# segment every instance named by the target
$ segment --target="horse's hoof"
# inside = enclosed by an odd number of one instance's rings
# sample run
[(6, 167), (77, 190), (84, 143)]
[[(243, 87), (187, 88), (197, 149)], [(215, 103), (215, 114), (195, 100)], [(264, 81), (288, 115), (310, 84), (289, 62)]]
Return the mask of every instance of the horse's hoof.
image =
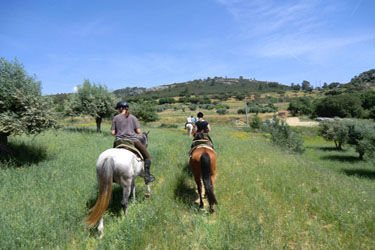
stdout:
[(149, 198), (150, 197), (150, 193), (145, 193), (145, 198)]
[(213, 208), (210, 208), (209, 210), (210, 214), (213, 214), (215, 212)]
[(201, 208), (199, 209), (201, 209), (205, 208), (204, 207), (203, 203), (202, 205), (201, 203), (199, 207)]
[(102, 239), (103, 237), (103, 233), (99, 231), (99, 234), (98, 239)]

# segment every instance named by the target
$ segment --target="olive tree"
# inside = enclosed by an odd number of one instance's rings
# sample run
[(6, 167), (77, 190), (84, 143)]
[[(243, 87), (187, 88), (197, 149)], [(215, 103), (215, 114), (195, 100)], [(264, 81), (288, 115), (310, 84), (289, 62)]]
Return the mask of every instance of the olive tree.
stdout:
[(101, 123), (103, 118), (107, 118), (112, 116), (115, 111), (114, 107), (115, 103), (115, 98), (114, 94), (108, 91), (106, 87), (101, 85), (91, 84), (89, 80), (86, 79), (82, 85), (78, 86), (77, 93), (74, 93), (71, 97), (67, 108), (69, 115), (89, 115), (95, 118), (97, 128), (97, 132), (101, 132)]
[(41, 95), (40, 82), (36, 81), (36, 77), (28, 76), (23, 67), (17, 60), (10, 62), (1, 57), (0, 58), (0, 142), (2, 145), (6, 145), (8, 141), (8, 136), (12, 134), (14, 135), (23, 133), (30, 134), (37, 134), (49, 128), (57, 128), (57, 121), (55, 113), (51, 110), (51, 104), (46, 98)]

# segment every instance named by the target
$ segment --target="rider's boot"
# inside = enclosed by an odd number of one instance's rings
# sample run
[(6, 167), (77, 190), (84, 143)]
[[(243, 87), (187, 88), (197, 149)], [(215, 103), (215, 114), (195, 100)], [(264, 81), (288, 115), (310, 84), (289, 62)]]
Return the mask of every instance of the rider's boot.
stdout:
[(155, 181), (155, 177), (151, 174), (150, 173), (150, 169), (151, 161), (149, 160), (145, 160), (144, 167), (145, 172), (144, 175), (144, 180), (146, 185), (150, 183), (151, 182)]

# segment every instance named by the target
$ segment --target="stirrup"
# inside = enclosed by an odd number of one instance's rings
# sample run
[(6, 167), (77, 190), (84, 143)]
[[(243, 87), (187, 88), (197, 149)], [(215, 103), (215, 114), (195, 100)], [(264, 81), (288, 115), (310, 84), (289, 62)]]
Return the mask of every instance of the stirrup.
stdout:
[(150, 183), (155, 181), (155, 177), (151, 174), (148, 174), (150, 175), (146, 177), (145, 175), (144, 180), (146, 185)]

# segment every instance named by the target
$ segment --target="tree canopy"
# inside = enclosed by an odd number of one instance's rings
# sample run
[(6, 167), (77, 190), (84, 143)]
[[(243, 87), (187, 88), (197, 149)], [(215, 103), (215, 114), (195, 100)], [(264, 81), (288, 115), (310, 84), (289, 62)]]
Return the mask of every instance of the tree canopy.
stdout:
[(57, 120), (55, 114), (51, 109), (51, 103), (41, 95), (40, 82), (36, 80), (35, 76), (32, 77), (27, 75), (21, 64), (16, 60), (9, 62), (3, 58), (0, 57), (0, 140), (2, 144), (7, 144), (7, 137), (11, 134), (20, 134), (24, 133), (31, 134), (36, 134), (45, 130), (45, 129), (57, 127)]
[(78, 86), (78, 91), (71, 96), (69, 105), (66, 112), (73, 116), (78, 115), (89, 115), (95, 118), (97, 127), (97, 132), (101, 132), (101, 123), (103, 118), (108, 118), (112, 116), (115, 112), (114, 105), (115, 107), (115, 98), (114, 94), (108, 91), (106, 87), (99, 84), (97, 86), (95, 83), (91, 84), (89, 80), (85, 79), (83, 85)]

